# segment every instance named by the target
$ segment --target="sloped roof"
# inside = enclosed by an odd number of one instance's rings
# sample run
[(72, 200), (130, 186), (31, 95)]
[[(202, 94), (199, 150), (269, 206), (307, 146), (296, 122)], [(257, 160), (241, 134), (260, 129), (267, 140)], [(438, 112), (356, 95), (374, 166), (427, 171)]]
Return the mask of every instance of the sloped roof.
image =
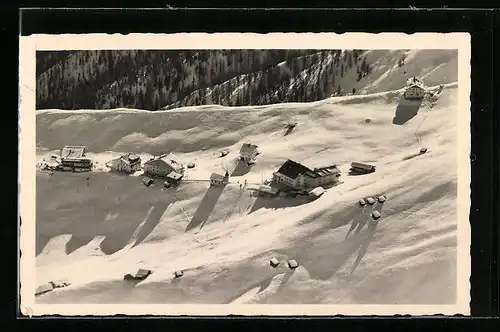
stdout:
[(149, 160), (144, 164), (148, 164), (159, 161), (163, 163), (173, 169), (178, 170), (182, 168), (182, 164), (178, 161), (177, 157), (171, 153), (168, 154), (159, 156)]
[(135, 162), (141, 159), (140, 157), (135, 154), (131, 153), (124, 154), (126, 155), (121, 156), (121, 160), (122, 159), (129, 162)]
[(244, 143), (241, 148), (240, 150), (240, 154), (247, 154), (252, 153), (256, 150), (258, 146), (253, 144), (248, 143)]
[(352, 162), (351, 165), (351, 167), (365, 169), (371, 169), (375, 167), (375, 166), (367, 164), (356, 162)]
[(140, 162), (141, 158), (138, 156), (134, 154), (126, 154), (114, 160), (119, 161), (121, 161), (127, 164), (130, 164)]
[(86, 147), (84, 146), (65, 146), (61, 151), (61, 158), (66, 159), (73, 159), (82, 158), (85, 154)]
[(139, 269), (136, 274), (136, 277), (144, 277), (149, 276), (152, 272), (151, 270), (143, 269)]
[(162, 161), (174, 169), (178, 169), (182, 167), (181, 163), (178, 160), (176, 156), (171, 153), (169, 153), (169, 154), (160, 158)]
[(170, 172), (167, 176), (167, 177), (172, 179), (177, 180), (181, 179), (183, 176), (183, 175), (173, 171), (174, 172)]
[(320, 176), (324, 176), (333, 174), (337, 174), (341, 172), (337, 165), (330, 165), (332, 166), (328, 166), (317, 168), (315, 168), (314, 171), (315, 172)]
[(224, 176), (216, 173), (212, 173), (210, 177), (210, 180), (221, 181), (224, 179)]
[(413, 83), (415, 84), (410, 84), (407, 88), (417, 87), (423, 90), (424, 90), (424, 88), (421, 84)]
[(315, 188), (309, 192), (310, 195), (318, 197), (325, 193), (325, 189), (322, 187), (317, 187)]
[(305, 166), (289, 159), (282, 164), (282, 165), (277, 172), (284, 175), (288, 177), (288, 178), (295, 179), (301, 174), (306, 174), (311, 177), (318, 177), (318, 174), (316, 173), (312, 170)]

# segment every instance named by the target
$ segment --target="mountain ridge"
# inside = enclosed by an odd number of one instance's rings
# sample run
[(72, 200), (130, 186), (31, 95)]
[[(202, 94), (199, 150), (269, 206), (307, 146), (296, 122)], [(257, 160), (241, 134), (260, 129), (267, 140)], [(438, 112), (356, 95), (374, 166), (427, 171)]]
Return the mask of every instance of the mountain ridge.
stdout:
[[(376, 87), (380, 81), (390, 79), (400, 86), (388, 86), (386, 91), (401, 87), (408, 76), (420, 74), (420, 70), (411, 70), (411, 63), (432, 57), (429, 62), (433, 65), (427, 70), (432, 76), (432, 70), (439, 72), (447, 71), (445, 67), (456, 62), (457, 54), (452, 50), (418, 50), (414, 51), (400, 50), (197, 50), (189, 51), (175, 50), (157, 51), (129, 50), (101, 51), (83, 51), (37, 52), (37, 109), (100, 109), (129, 108), (150, 110), (171, 109), (180, 107), (201, 105), (248, 106), (290, 102), (311, 102), (338, 95), (380, 92)], [(456, 77), (450, 77), (440, 84), (456, 81)]]

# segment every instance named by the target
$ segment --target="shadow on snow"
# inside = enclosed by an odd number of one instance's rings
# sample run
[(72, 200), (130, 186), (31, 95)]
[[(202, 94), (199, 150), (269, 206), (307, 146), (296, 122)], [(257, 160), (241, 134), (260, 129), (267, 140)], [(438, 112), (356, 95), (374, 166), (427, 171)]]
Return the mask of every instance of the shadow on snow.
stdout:
[(200, 225), (200, 230), (209, 218), (213, 211), (220, 197), (226, 186), (225, 184), (221, 186), (210, 186), (207, 190), (196, 211), (190, 221), (185, 230), (186, 232)]
[(399, 101), (398, 105), (396, 109), (394, 118), (392, 123), (396, 125), (402, 125), (414, 118), (417, 115), (422, 103), (422, 99), (412, 100), (406, 100), (403, 95)]

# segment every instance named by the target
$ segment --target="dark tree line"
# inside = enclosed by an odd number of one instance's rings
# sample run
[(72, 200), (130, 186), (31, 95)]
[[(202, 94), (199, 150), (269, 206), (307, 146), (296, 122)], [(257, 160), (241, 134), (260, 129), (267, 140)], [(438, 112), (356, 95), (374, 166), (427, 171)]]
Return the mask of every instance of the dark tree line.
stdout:
[[(121, 107), (155, 110), (165, 107), (170, 108), (192, 105), (217, 104), (236, 106), (286, 102), (299, 102), (312, 101), (329, 97), (332, 93), (341, 94), (342, 90), (336, 81), (340, 79), (358, 63), (363, 51), (319, 50), (154, 50), (95, 50), (97, 51), (37, 52), (37, 108), (82, 109), (105, 109)], [(369, 66), (364, 58), (357, 70), (368, 74)]]

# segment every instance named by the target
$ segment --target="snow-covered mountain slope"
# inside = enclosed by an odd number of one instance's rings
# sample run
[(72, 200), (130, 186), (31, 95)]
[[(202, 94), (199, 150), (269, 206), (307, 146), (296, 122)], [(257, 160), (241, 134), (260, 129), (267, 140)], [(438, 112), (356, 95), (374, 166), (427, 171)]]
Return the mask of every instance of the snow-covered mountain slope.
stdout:
[(154, 50), (109, 50), (46, 52), (37, 52), (37, 109), (57, 108), (66, 109), (109, 109), (121, 107), (151, 110), (168, 109), (189, 106), (218, 104), (228, 106), (264, 105), (281, 102), (310, 102), (327, 98), (333, 94), (338, 95), (371, 93), (399, 89), (407, 77), (424, 76), (428, 85), (451, 83), (457, 81), (458, 50), (353, 50), (349, 49), (269, 50), (242, 49), (238, 50), (186, 50), (182, 51)]
[[(211, 106), (153, 113), (132, 110), (59, 112), (52, 110), (37, 113), (37, 142), (39, 159), (64, 145), (86, 145), (94, 159), (102, 163), (112, 155), (127, 152), (150, 154), (173, 152), (184, 162), (195, 161), (197, 166), (186, 174), (188, 181), (175, 190), (161, 191), (160, 186), (145, 188), (138, 178), (105, 173), (37, 175), (37, 284), (65, 277), (73, 284), (36, 298), (39, 303), (303, 303), (451, 304), (455, 302), (457, 258), (456, 240), (457, 154), (457, 84), (448, 84), (433, 107), (400, 102), (395, 92), (327, 99), (319, 102), (234, 108)], [(316, 201), (306, 202), (299, 199), (267, 199), (250, 196), (250, 190), (269, 177), (287, 157), (311, 167), (339, 164), (344, 183), (329, 190)], [(231, 178), (232, 183), (222, 190), (210, 189), (206, 180), (211, 173), (234, 168), (239, 147), (246, 142), (257, 144), (262, 153), (248, 173)], [(383, 215), (377, 224), (369, 220), (369, 210), (355, 206), (359, 198), (383, 193), (389, 199), (375, 207)], [(154, 274), (133, 287), (123, 282), (123, 275), (139, 268), (151, 269)], [(347, 172), (352, 160), (377, 165), (377, 172), (362, 176), (349, 176)], [(296, 259), (300, 265), (295, 271), (286, 268), (285, 259)], [(291, 134), (285, 136), (285, 124), (292, 121), (299, 124)], [(273, 256), (282, 262), (276, 270), (268, 265)], [(185, 270), (182, 279), (172, 279), (175, 270)], [(230, 154), (220, 159), (218, 152), (226, 147)], [(427, 154), (416, 156), (422, 146), (428, 148)], [(377, 84), (393, 88), (392, 84), (381, 79)], [(249, 183), (242, 191), (239, 184), (245, 180)]]
[[(405, 84), (407, 79), (416, 76), (422, 78), (427, 86), (432, 86), (442, 84), (448, 84), (457, 81), (458, 52), (455, 50), (371, 50), (363, 54), (367, 57), (367, 62), (372, 64), (372, 68), (371, 73), (358, 82), (359, 86), (353, 86), (363, 93), (370, 93), (387, 91), (401, 88)], [(399, 59), (404, 58), (404, 65), (398, 66)]]
[[(275, 76), (278, 84), (267, 83), (268, 90), (264, 92), (259, 91), (259, 104), (276, 102), (305, 101), (317, 100), (332, 94), (344, 95), (353, 93), (358, 94), (376, 93), (398, 89), (405, 84), (406, 80), (414, 76), (418, 76), (425, 80), (428, 86), (457, 82), (457, 70), (458, 52), (454, 50), (417, 50), (372, 50), (354, 53), (361, 53), (356, 59), (352, 50), (345, 50), (339, 53), (322, 55), (322, 52), (313, 53), (296, 60), (301, 65), (295, 66), (293, 70), (284, 62), (275, 67), (277, 72)], [(269, 69), (253, 73), (256, 78), (250, 83), (250, 75), (239, 75), (221, 83), (208, 88), (202, 94), (205, 98), (204, 104), (243, 105), (247, 105), (248, 95), (248, 88), (258, 84), (273, 69)], [(175, 108), (188, 105), (199, 105), (201, 98), (199, 89), (177, 102), (166, 106), (165, 108)], [(219, 100), (220, 91), (227, 91), (230, 97), (223, 97), (224, 101)], [(217, 98), (211, 97), (215, 90)], [(363, 63), (367, 68), (363, 69)]]

